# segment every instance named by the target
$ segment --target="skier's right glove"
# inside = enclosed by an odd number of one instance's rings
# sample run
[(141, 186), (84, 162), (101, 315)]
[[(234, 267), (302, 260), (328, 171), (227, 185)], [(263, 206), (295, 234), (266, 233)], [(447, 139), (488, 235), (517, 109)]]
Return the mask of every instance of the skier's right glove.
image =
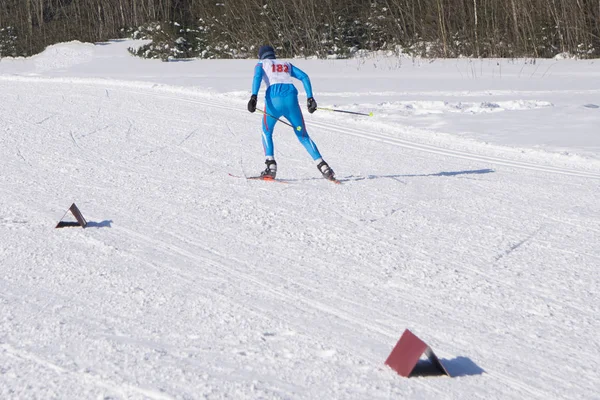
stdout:
[(307, 104), (308, 112), (312, 114), (313, 113), (317, 110), (317, 103), (313, 97), (311, 97), (307, 99)]
[(249, 112), (254, 113), (256, 110), (257, 101), (257, 97), (256, 95), (252, 95), (248, 103), (247, 107)]

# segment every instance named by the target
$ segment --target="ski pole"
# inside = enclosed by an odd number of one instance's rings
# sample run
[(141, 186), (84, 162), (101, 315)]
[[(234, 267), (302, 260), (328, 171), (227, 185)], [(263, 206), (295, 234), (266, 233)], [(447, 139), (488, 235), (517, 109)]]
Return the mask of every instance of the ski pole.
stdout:
[(257, 110), (267, 116), (277, 120), (278, 121), (286, 125), (296, 129), (297, 131), (301, 131), (303, 127), (299, 126), (295, 127), (289, 123), (281, 119), (277, 118), (270, 114), (265, 111), (261, 110), (262, 109), (257, 108)]
[(367, 113), (356, 112), (344, 110), (328, 108), (320, 107), (317, 109), (322, 110), (323, 110), (335, 112), (345, 113), (357, 115), (369, 116), (373, 116), (373, 112)]

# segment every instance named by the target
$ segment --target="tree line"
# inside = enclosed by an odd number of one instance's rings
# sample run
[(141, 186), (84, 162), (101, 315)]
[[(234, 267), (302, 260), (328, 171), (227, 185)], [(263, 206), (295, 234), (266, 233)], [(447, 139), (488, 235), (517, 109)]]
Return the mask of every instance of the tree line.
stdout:
[(152, 40), (159, 30), (163, 40), (181, 48), (174, 55), (184, 57), (237, 57), (254, 56), (254, 47), (266, 43), (272, 44), (285, 56), (347, 56), (359, 50), (399, 50), (429, 57), (552, 57), (561, 52), (584, 58), (600, 57), (600, 0), (283, 0), (1, 0), (0, 5), (0, 56), (24, 56), (38, 53), (50, 44), (73, 40), (96, 42), (141, 33)]

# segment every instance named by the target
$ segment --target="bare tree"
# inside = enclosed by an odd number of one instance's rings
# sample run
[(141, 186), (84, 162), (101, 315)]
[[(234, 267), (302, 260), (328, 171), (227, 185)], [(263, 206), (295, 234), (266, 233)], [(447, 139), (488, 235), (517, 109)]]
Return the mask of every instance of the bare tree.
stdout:
[[(122, 30), (153, 22), (165, 25), (177, 22), (193, 31), (203, 23), (210, 24), (210, 34), (202, 33), (217, 46), (238, 49), (240, 54), (260, 43), (268, 42), (277, 46), (285, 53), (323, 56), (333, 53), (343, 54), (361, 48), (373, 50), (398, 46), (427, 56), (446, 57), (461, 55), (481, 57), (552, 56), (559, 52), (568, 52), (583, 57), (600, 57), (600, 0), (305, 0), (1, 0), (0, 5), (0, 29), (14, 41), (12, 48), (24, 55), (40, 51), (49, 44), (67, 40), (100, 41), (120, 36)], [(14, 34), (8, 35), (8, 26)]]

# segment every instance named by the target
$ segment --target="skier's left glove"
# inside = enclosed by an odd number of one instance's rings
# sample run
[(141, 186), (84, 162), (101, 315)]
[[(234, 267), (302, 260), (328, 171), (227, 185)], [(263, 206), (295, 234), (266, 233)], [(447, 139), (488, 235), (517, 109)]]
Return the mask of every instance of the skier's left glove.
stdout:
[(312, 114), (313, 113), (317, 110), (317, 103), (313, 97), (311, 97), (307, 99), (307, 104), (308, 112)]
[(248, 103), (247, 107), (249, 112), (254, 113), (256, 110), (257, 101), (257, 97), (256, 95), (252, 95)]

